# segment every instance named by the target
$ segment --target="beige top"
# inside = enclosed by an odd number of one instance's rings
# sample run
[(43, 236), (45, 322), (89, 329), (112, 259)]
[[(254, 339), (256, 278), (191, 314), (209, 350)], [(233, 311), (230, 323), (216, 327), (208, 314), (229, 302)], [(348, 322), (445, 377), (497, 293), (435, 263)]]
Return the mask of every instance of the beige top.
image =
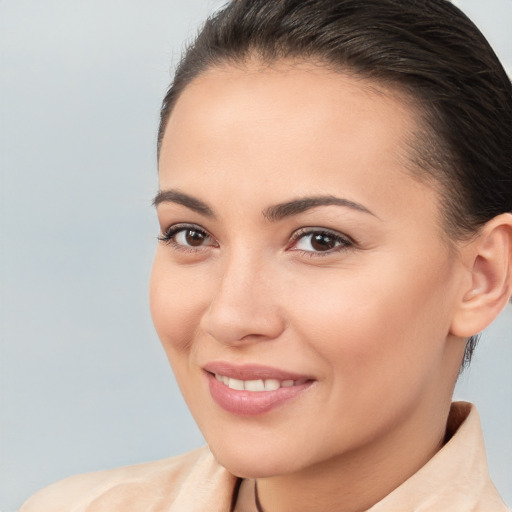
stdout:
[[(76, 476), (58, 482), (38, 492), (23, 505), (19, 512), (229, 512), (238, 480), (215, 461), (209, 450), (205, 447), (174, 458), (128, 467)], [(478, 512), (508, 512), (506, 507), (489, 478), (479, 417), (475, 407), (468, 403), (458, 402), (452, 405), (449, 421), (449, 430), (456, 431), (447, 444), (420, 470), (381, 501), (372, 507), (368, 512), (425, 512), (429, 511)], [(236, 510), (243, 506), (243, 512), (253, 512), (255, 504), (238, 504)]]

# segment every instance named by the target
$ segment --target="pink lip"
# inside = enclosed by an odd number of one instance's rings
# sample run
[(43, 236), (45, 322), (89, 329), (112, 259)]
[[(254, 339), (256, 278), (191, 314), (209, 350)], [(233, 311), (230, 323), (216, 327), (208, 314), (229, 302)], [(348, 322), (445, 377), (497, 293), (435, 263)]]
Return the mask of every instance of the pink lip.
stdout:
[[(205, 374), (208, 380), (210, 393), (214, 401), (225, 410), (234, 414), (248, 416), (262, 414), (282, 405), (301, 394), (310, 387), (314, 380), (309, 377), (270, 367), (255, 365), (246, 365), (236, 366), (223, 362), (213, 362), (204, 366)], [(303, 383), (289, 387), (282, 387), (277, 390), (256, 392), (232, 389), (217, 380), (214, 373), (241, 380), (274, 379), (282, 381), (286, 380), (303, 381)]]

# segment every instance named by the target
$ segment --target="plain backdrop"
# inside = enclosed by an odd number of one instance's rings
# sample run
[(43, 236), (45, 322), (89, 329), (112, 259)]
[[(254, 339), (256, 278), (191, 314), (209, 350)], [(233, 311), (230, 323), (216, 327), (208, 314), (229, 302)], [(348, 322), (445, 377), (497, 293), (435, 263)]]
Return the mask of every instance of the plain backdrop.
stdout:
[[(157, 189), (155, 147), (159, 105), (185, 40), (193, 34), (206, 15), (221, 4), (217, 1), (193, 0), (0, 0), (0, 259), (0, 342), (0, 512), (14, 512), (33, 491), (67, 475), (171, 456), (202, 444), (202, 438), (186, 409), (151, 324), (147, 300), (147, 283), (158, 228), (150, 202)], [(459, 382), (455, 397), (476, 402), (482, 415), (492, 477), (510, 506), (512, 499), (512, 309), (511, 305), (482, 339), (472, 367)], [(461, 0), (457, 3), (474, 19), (491, 41), (508, 69), (512, 70), (512, 0)]]

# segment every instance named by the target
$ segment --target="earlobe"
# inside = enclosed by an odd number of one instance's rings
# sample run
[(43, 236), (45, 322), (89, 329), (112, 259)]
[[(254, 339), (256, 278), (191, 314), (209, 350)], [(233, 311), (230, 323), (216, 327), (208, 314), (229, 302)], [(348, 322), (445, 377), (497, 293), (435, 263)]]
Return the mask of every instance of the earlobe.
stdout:
[(484, 330), (499, 314), (511, 296), (512, 292), (512, 214), (507, 213), (495, 217), (481, 228), (477, 238), (464, 248), (465, 257), (469, 262), (468, 266), (469, 278), (464, 284), (466, 288), (462, 290), (461, 297), (452, 320), (451, 334), (463, 338), (468, 338)]

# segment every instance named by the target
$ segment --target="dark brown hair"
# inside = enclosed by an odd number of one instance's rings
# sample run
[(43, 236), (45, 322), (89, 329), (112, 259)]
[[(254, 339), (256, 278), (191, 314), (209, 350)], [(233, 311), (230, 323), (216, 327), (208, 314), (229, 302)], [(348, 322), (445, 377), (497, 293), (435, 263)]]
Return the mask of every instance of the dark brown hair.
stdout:
[[(494, 52), (480, 31), (461, 11), (446, 0), (233, 0), (207, 20), (197, 37), (185, 51), (162, 105), (158, 142), (159, 149), (170, 114), (181, 93), (194, 78), (212, 67), (230, 64), (242, 64), (254, 55), (265, 64), (282, 59), (306, 60), (322, 63), (330, 69), (348, 72), (401, 92), (413, 100), (420, 113), (420, 129), (415, 136), (410, 158), (416, 175), (437, 185), (440, 194), (445, 232), (453, 239), (469, 238), (485, 223), (499, 214), (512, 211), (512, 84)], [(468, 364), (478, 340), (476, 335), (467, 341), (464, 364)]]

